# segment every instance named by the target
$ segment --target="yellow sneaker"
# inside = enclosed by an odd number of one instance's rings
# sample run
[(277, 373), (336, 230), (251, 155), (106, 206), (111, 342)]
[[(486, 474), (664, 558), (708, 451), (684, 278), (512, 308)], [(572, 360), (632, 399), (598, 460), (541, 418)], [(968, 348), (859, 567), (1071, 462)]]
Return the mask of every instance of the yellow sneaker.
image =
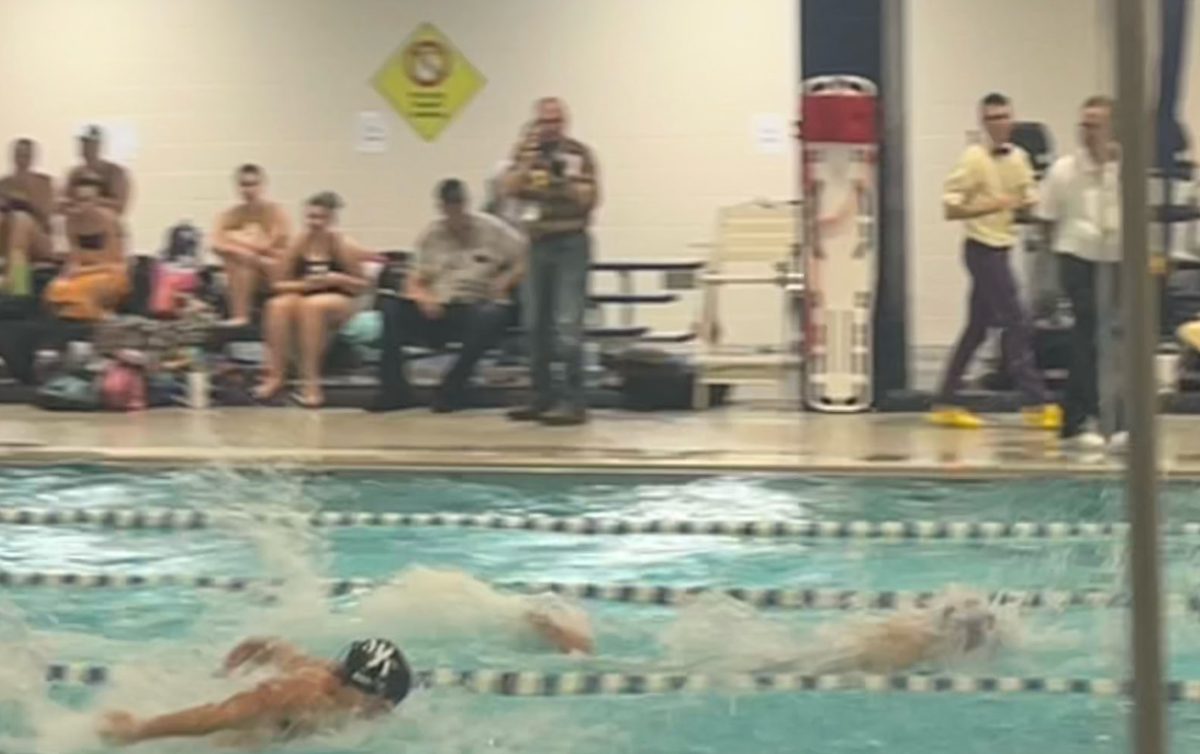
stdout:
[(1194, 350), (1200, 351), (1200, 320), (1196, 320), (1182, 325), (1176, 330), (1176, 337)]
[(975, 414), (961, 407), (944, 406), (934, 408), (928, 416), (928, 421), (935, 426), (958, 429), (978, 429), (984, 426), (983, 420)]
[(1053, 404), (1047, 404), (1043, 406), (1023, 409), (1022, 414), (1026, 426), (1034, 429), (1055, 431), (1061, 429), (1063, 425), (1063, 414), (1060, 406)]

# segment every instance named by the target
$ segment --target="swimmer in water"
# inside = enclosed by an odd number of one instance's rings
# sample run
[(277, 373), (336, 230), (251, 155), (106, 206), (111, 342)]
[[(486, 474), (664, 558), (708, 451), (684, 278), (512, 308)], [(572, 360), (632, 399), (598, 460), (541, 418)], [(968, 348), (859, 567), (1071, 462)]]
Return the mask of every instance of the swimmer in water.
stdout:
[(1008, 626), (1004, 626), (984, 595), (970, 590), (950, 587), (927, 607), (898, 612), (882, 620), (843, 622), (818, 630), (820, 649), (799, 658), (770, 666), (764, 670), (821, 674), (859, 672), (875, 674), (890, 674), (925, 665), (947, 663), (986, 656), (1008, 643)]
[(559, 595), (551, 593), (525, 594), (500, 591), (464, 572), (456, 570), (413, 567), (364, 596), (357, 608), (356, 617), (379, 630), (408, 637), (419, 635), (444, 637), (450, 635), (458, 637), (473, 634), (491, 639), (508, 637), (530, 649), (550, 649), (566, 654), (593, 654), (595, 647), (594, 632), (587, 612)]
[(142, 720), (125, 711), (109, 712), (102, 718), (98, 732), (109, 744), (130, 745), (158, 738), (221, 736), (220, 744), (254, 747), (336, 729), (352, 721), (376, 718), (389, 712), (408, 695), (413, 676), (401, 649), (386, 639), (367, 639), (353, 642), (336, 662), (310, 657), (286, 642), (274, 639), (248, 639), (227, 654), (223, 667), (224, 674), (266, 666), (274, 668), (276, 675), (257, 686), (221, 701)]

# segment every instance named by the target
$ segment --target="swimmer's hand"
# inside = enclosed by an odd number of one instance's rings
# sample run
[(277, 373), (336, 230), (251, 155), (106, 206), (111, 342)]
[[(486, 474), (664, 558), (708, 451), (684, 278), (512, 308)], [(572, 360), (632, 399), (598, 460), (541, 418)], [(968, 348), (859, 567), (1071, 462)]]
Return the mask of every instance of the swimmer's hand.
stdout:
[(273, 637), (258, 637), (245, 640), (236, 646), (226, 657), (222, 667), (222, 673), (230, 673), (246, 665), (259, 666), (270, 663), (282, 667), (287, 667), (297, 663), (303, 656), (296, 648), (281, 639)]
[(585, 654), (592, 654), (594, 650), (594, 641), (591, 635), (567, 627), (556, 621), (549, 615), (540, 611), (533, 610), (525, 613), (525, 619), (543, 640), (564, 654), (580, 653)]
[(99, 723), (97, 732), (104, 742), (111, 745), (126, 745), (137, 743), (140, 739), (140, 724), (134, 716), (127, 712), (119, 711), (113, 711), (105, 714)]

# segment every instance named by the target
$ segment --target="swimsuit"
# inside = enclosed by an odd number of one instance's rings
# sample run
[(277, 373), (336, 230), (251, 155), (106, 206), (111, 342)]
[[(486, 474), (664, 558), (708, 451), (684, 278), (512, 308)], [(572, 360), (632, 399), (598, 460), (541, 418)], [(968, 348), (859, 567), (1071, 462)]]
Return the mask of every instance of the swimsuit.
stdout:
[[(294, 269), (295, 277), (300, 280), (305, 280), (333, 273), (344, 273), (345, 271), (339, 260), (338, 255), (335, 253), (330, 255), (328, 259), (311, 259), (301, 255), (296, 261)], [(324, 293), (334, 293), (342, 295), (349, 295), (336, 286), (331, 285), (326, 287), (304, 291), (302, 295), (312, 295)]]
[(77, 242), (81, 250), (94, 251), (99, 251), (105, 249), (106, 234), (103, 232), (84, 234), (77, 234)]

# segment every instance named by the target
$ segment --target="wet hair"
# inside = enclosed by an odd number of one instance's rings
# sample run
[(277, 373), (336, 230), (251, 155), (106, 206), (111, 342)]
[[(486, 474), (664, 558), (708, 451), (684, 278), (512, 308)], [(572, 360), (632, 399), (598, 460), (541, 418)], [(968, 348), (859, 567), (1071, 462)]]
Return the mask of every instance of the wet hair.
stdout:
[(983, 97), (980, 103), (980, 108), (993, 107), (998, 107), (1011, 105), (1011, 99), (1003, 94), (996, 92), (992, 92)]
[(462, 205), (466, 204), (467, 198), (467, 192), (465, 184), (459, 179), (455, 178), (450, 178), (442, 181), (438, 186), (437, 191), (437, 196), (442, 203), (454, 205)]
[(238, 167), (235, 173), (236, 178), (245, 175), (252, 175), (261, 178), (265, 175), (264, 171), (259, 165), (251, 163), (245, 163)]
[(377, 638), (354, 641), (343, 653), (338, 664), (338, 674), (343, 683), (364, 693), (383, 698), (395, 705), (399, 704), (410, 692), (413, 678), (411, 669), (402, 651), (391, 641)]
[(340, 196), (334, 192), (330, 191), (323, 191), (309, 198), (307, 202), (308, 205), (325, 209), (330, 212), (336, 212), (344, 206), (343, 202)]

